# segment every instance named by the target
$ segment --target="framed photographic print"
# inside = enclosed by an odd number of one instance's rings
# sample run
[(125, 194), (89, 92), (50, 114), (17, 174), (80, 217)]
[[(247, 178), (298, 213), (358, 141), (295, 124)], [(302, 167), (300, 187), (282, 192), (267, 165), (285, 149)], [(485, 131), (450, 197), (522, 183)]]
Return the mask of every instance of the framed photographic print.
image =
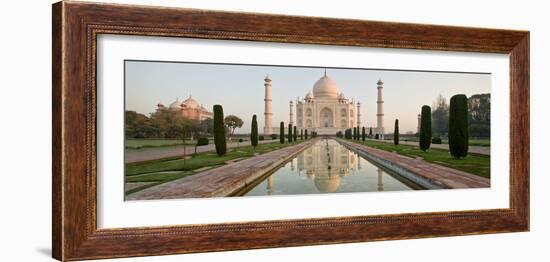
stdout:
[(244, 13), (62, 1), (53, 5), (53, 257), (59, 260), (92, 259), (415, 238), (525, 231), (529, 230), (529, 32), (506, 30)]

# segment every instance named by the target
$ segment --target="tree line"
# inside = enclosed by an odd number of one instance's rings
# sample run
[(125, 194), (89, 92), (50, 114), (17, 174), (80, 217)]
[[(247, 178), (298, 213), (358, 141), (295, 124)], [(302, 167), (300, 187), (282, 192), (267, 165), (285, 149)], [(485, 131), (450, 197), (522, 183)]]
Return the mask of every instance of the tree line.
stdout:
[[(125, 111), (125, 134), (127, 138), (148, 138), (171, 139), (189, 138), (196, 139), (209, 136), (213, 134), (214, 126), (214, 120), (209, 118), (202, 120), (191, 119), (181, 116), (179, 111), (160, 110), (147, 117), (146, 115), (132, 111)], [(224, 134), (229, 137), (233, 136), (237, 128), (241, 128), (244, 123), (242, 119), (234, 115), (228, 115), (224, 120)]]

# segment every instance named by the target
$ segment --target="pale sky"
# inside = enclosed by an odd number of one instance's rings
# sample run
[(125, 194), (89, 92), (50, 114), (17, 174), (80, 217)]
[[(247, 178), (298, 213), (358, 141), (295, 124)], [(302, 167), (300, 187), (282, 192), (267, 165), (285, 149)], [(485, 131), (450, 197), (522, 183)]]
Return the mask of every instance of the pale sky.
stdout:
[[(250, 124), (253, 114), (257, 114), (259, 131), (264, 128), (264, 78), (268, 73), (272, 80), (273, 116), (273, 126), (277, 128), (282, 120), (288, 125), (289, 117), (289, 102), (299, 96), (301, 100), (313, 87), (314, 83), (324, 74), (324, 68), (251, 65), (217, 64), (207, 64), (172, 62), (126, 61), (126, 99), (126, 110), (132, 110), (148, 115), (156, 110), (156, 105), (160, 102), (167, 106), (178, 98), (181, 102), (190, 95), (210, 111), (215, 104), (223, 105), (225, 115), (233, 114), (243, 119), (245, 124), (236, 133), (250, 133)], [(474, 94), (491, 93), (491, 74), (485, 74), (360, 69), (327, 68), (327, 75), (333, 79), (347, 98), (361, 102), (362, 124), (368, 127), (376, 125), (376, 108), (377, 82), (380, 78), (384, 83), (384, 123), (386, 132), (393, 132), (394, 120), (399, 119), (401, 134), (410, 131), (416, 132), (417, 127), (417, 116), (422, 105), (432, 106), (433, 102), (439, 94), (443, 95), (449, 103), (450, 96), (463, 93), (469, 97)]]

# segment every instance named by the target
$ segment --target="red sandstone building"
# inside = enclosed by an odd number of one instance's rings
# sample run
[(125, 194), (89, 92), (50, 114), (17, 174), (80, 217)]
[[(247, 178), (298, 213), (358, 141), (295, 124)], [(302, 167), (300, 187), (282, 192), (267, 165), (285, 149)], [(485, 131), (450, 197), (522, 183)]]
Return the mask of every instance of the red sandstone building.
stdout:
[(177, 99), (166, 108), (162, 103), (157, 104), (157, 111), (167, 110), (180, 112), (181, 116), (186, 118), (198, 120), (202, 120), (210, 118), (213, 118), (213, 113), (209, 111), (203, 106), (190, 96), (185, 101), (181, 102)]

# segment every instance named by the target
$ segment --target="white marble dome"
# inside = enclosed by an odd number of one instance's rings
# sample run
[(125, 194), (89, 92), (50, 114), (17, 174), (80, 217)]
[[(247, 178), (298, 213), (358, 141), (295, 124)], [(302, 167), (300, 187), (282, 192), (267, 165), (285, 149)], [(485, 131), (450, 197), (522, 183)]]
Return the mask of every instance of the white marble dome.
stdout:
[(339, 89), (335, 81), (326, 75), (325, 75), (319, 79), (314, 85), (313, 90), (313, 95), (317, 98), (337, 98), (339, 93)]
[(314, 97), (312, 92), (310, 90), (306, 95), (305, 99), (307, 100), (308, 99), (313, 99)]

